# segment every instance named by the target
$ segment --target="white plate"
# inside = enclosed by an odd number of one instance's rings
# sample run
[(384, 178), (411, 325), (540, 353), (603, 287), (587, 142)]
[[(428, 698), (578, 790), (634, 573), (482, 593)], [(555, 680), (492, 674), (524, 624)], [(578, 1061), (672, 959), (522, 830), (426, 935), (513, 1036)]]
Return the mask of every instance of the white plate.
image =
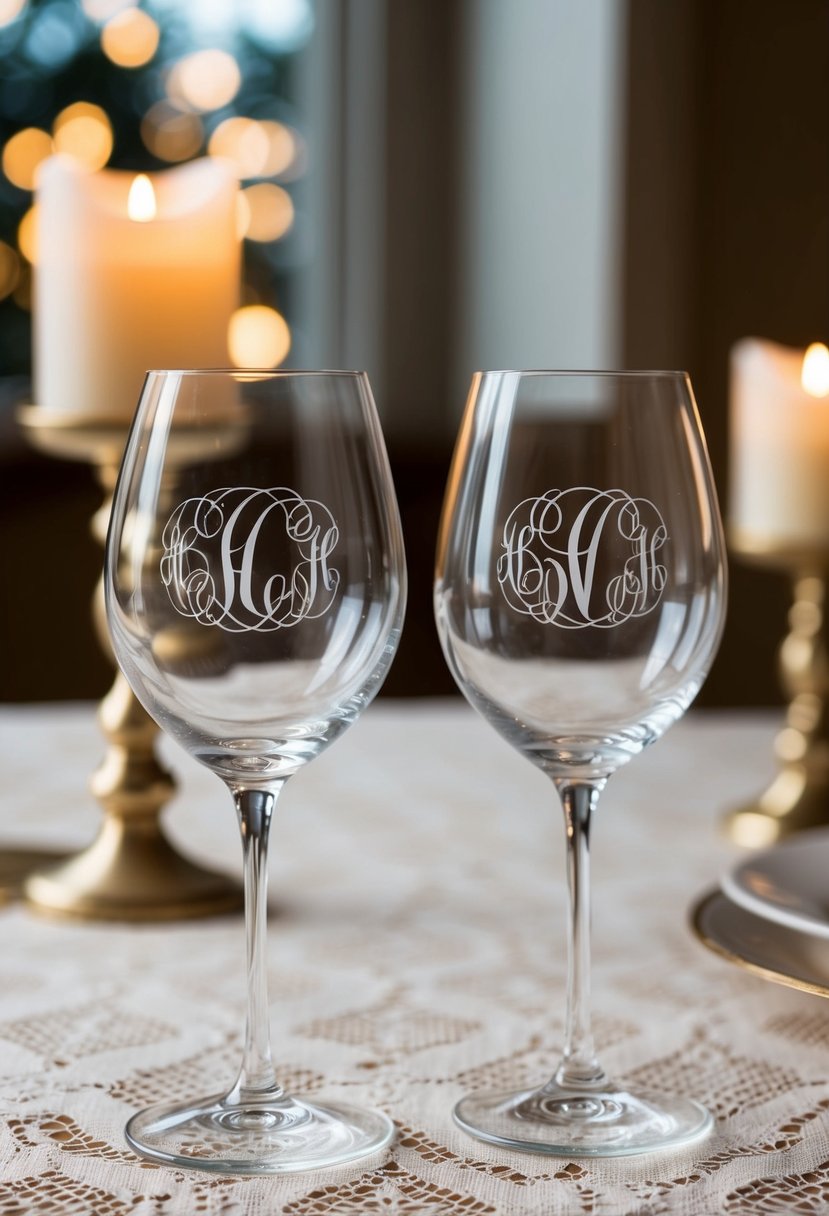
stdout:
[(794, 929), (829, 938), (829, 830), (817, 829), (793, 837), (767, 850), (748, 856), (721, 879), (721, 888), (731, 900), (752, 913)]
[(699, 939), (711, 950), (733, 963), (766, 979), (829, 998), (829, 943), (826, 939), (771, 922), (767, 917), (759, 917), (735, 904), (721, 891), (715, 890), (699, 900), (691, 913), (691, 924)]

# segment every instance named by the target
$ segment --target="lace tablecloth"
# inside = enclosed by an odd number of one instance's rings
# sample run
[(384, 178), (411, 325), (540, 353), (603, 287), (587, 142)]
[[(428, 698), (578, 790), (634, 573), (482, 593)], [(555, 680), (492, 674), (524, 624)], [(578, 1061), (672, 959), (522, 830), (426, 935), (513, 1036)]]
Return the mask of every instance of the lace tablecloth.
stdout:
[[(605, 1066), (616, 1075), (700, 1097), (717, 1115), (716, 1135), (691, 1151), (596, 1163), (511, 1153), (470, 1140), (451, 1123), (452, 1103), (470, 1087), (540, 1082), (552, 1071), (562, 1031), (564, 956), (563, 830), (550, 786), (462, 704), (377, 705), (340, 741), (288, 784), (272, 838), (271, 1017), (282, 1080), (303, 1094), (344, 1098), (384, 1109), (398, 1125), (397, 1141), (381, 1158), (311, 1175), (245, 1180), (163, 1169), (138, 1160), (124, 1144), (123, 1123), (134, 1109), (155, 1100), (220, 1090), (236, 1073), (243, 1016), (243, 944), (240, 918), (137, 927), (53, 922), (16, 907), (3, 910), (0, 1000), (0, 1216), (160, 1216), (209, 1214), (516, 1216), (567, 1214), (737, 1216), (829, 1210), (829, 1021), (823, 999), (770, 985), (709, 955), (686, 928), (687, 904), (727, 864), (732, 852), (716, 831), (723, 809), (759, 789), (771, 772), (771, 717), (691, 715), (609, 783), (595, 827), (595, 1027)], [(0, 710), (0, 836), (7, 842), (87, 843), (99, 820), (84, 785), (102, 750), (91, 707)], [(183, 788), (168, 817), (171, 834), (194, 855), (231, 868), (238, 853), (235, 818), (218, 780), (170, 749)]]

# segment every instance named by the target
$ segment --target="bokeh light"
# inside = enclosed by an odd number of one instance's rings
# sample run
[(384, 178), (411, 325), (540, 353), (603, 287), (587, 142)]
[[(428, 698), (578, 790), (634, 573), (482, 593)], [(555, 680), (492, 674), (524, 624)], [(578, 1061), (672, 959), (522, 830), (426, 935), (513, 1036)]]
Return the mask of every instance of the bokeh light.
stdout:
[(244, 204), (243, 211), (246, 221), (242, 235), (251, 240), (262, 242), (278, 240), (290, 229), (294, 219), (294, 206), (290, 195), (281, 187), (271, 183), (258, 183), (245, 189), (240, 196)]
[(265, 120), (260, 125), (268, 141), (268, 153), (260, 176), (277, 176), (287, 171), (293, 163), (297, 154), (298, 142), (295, 132), (285, 125), (277, 121)]
[(20, 265), (20, 275), (12, 295), (13, 302), (20, 308), (27, 311), (31, 310), (33, 293), (32, 286), (33, 279), (31, 267), (23, 261)]
[(277, 176), (286, 172), (294, 163), (298, 154), (299, 141), (295, 132), (282, 123), (271, 120), (258, 120), (247, 117), (237, 116), (226, 119), (217, 126), (210, 136), (208, 148), (211, 155), (223, 157), (233, 162), (240, 179)]
[(0, 241), (0, 299), (7, 298), (16, 288), (20, 278), (20, 262), (17, 252), (6, 242)]
[(19, 16), (25, 7), (27, 0), (0, 0), (0, 27), (9, 24)]
[(313, 13), (309, 0), (280, 0), (279, 4), (271, 0), (247, 0), (244, 10), (244, 20), (248, 30), (259, 42), (274, 51), (287, 51), (296, 49), (308, 40), (313, 30)]
[(101, 107), (87, 102), (77, 102), (65, 108), (57, 117), (53, 125), (54, 147), (57, 152), (73, 157), (92, 170), (100, 169), (107, 163), (113, 148), (112, 128), (108, 116)]
[(241, 73), (235, 58), (227, 52), (217, 49), (205, 49), (187, 55), (174, 64), (167, 77), (166, 87), (169, 98), (184, 108), (188, 107), (203, 112), (215, 110), (229, 104), (237, 94), (241, 84)]
[(38, 207), (34, 204), (23, 216), (18, 227), (17, 234), (18, 246), (20, 251), (30, 264), (35, 264), (37, 259), (37, 245)]
[(199, 117), (189, 111), (183, 111), (167, 102), (161, 101), (152, 106), (142, 120), (140, 130), (142, 140), (150, 152), (159, 159), (169, 162), (181, 162), (195, 156), (200, 150), (204, 140), (204, 127)]
[(208, 150), (211, 155), (227, 159), (233, 163), (240, 179), (252, 178), (262, 175), (269, 156), (269, 143), (267, 135), (259, 122), (250, 118), (238, 116), (227, 119), (218, 125), (211, 135), (208, 144)]
[(84, 13), (90, 20), (100, 23), (106, 22), (120, 12), (133, 5), (133, 0), (81, 0), (81, 6)]
[(31, 8), (23, 45), (25, 56), (30, 62), (46, 68), (51, 72), (59, 71), (71, 60), (83, 44), (88, 32), (88, 26), (77, 4), (70, 0), (51, 0), (50, 3)]
[(294, 51), (307, 42), (314, 28), (314, 18), (311, 0), (221, 0), (164, 0), (166, 8), (175, 14), (178, 21), (187, 24), (189, 34), (197, 45), (228, 45), (231, 39), (241, 33), (268, 53), (284, 54)]
[(53, 153), (53, 144), (51, 136), (44, 130), (34, 127), (30, 127), (18, 132), (8, 140), (3, 149), (2, 158), (2, 168), (7, 178), (15, 185), (24, 190), (33, 190), (36, 170), (41, 162)]
[(134, 68), (142, 66), (150, 61), (155, 53), (159, 44), (160, 32), (158, 26), (151, 16), (137, 8), (131, 7), (124, 10), (109, 20), (101, 32), (101, 46), (104, 53), (112, 62), (121, 67)]
[(228, 341), (230, 357), (234, 366), (241, 368), (273, 368), (279, 366), (288, 355), (291, 345), (290, 331), (284, 318), (273, 308), (261, 305), (248, 305), (237, 310), (232, 316), (229, 324)]

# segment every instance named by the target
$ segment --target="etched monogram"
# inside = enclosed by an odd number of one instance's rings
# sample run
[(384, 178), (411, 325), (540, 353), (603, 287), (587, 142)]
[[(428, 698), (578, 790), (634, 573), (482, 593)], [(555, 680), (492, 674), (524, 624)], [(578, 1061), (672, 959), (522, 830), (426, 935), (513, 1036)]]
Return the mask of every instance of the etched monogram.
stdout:
[(305, 499), (289, 488), (266, 489), (237, 487), (214, 490), (202, 497), (188, 499), (175, 509), (162, 534), (161, 576), (174, 607), (182, 615), (231, 632), (272, 631), (323, 615), (331, 607), (339, 582), (339, 573), (328, 562), (338, 540), (338, 528), (329, 510), (321, 502)]
[(659, 510), (648, 499), (634, 498), (619, 488), (605, 491), (582, 487), (561, 490), (551, 490), (539, 497), (526, 499), (516, 506), (505, 523), (502, 552), (497, 563), (498, 580), (510, 606), (538, 621), (572, 629), (590, 626), (608, 628), (648, 613), (659, 603), (666, 581), (666, 568), (656, 558), (668, 535)]

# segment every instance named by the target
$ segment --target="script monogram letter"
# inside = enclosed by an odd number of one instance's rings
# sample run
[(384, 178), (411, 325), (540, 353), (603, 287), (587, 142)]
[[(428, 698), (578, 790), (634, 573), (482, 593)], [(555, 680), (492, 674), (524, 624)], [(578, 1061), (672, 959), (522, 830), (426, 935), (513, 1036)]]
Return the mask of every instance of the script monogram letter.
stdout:
[(506, 521), (496, 575), (507, 600), (516, 611), (561, 628), (613, 627), (650, 612), (659, 602), (666, 582), (666, 570), (656, 556), (667, 540), (666, 528), (658, 510), (648, 499), (634, 498), (622, 490), (602, 490), (580, 487), (553, 491), (519, 502)]
[[(182, 615), (231, 632), (267, 632), (321, 616), (331, 606), (339, 584), (339, 573), (329, 562), (338, 540), (338, 528), (329, 510), (320, 502), (305, 499), (288, 488), (265, 489), (237, 487), (212, 491), (203, 497), (185, 500), (173, 513), (162, 534), (161, 577), (174, 606)], [(268, 571), (255, 561), (259, 545), (269, 554), (272, 568)]]

